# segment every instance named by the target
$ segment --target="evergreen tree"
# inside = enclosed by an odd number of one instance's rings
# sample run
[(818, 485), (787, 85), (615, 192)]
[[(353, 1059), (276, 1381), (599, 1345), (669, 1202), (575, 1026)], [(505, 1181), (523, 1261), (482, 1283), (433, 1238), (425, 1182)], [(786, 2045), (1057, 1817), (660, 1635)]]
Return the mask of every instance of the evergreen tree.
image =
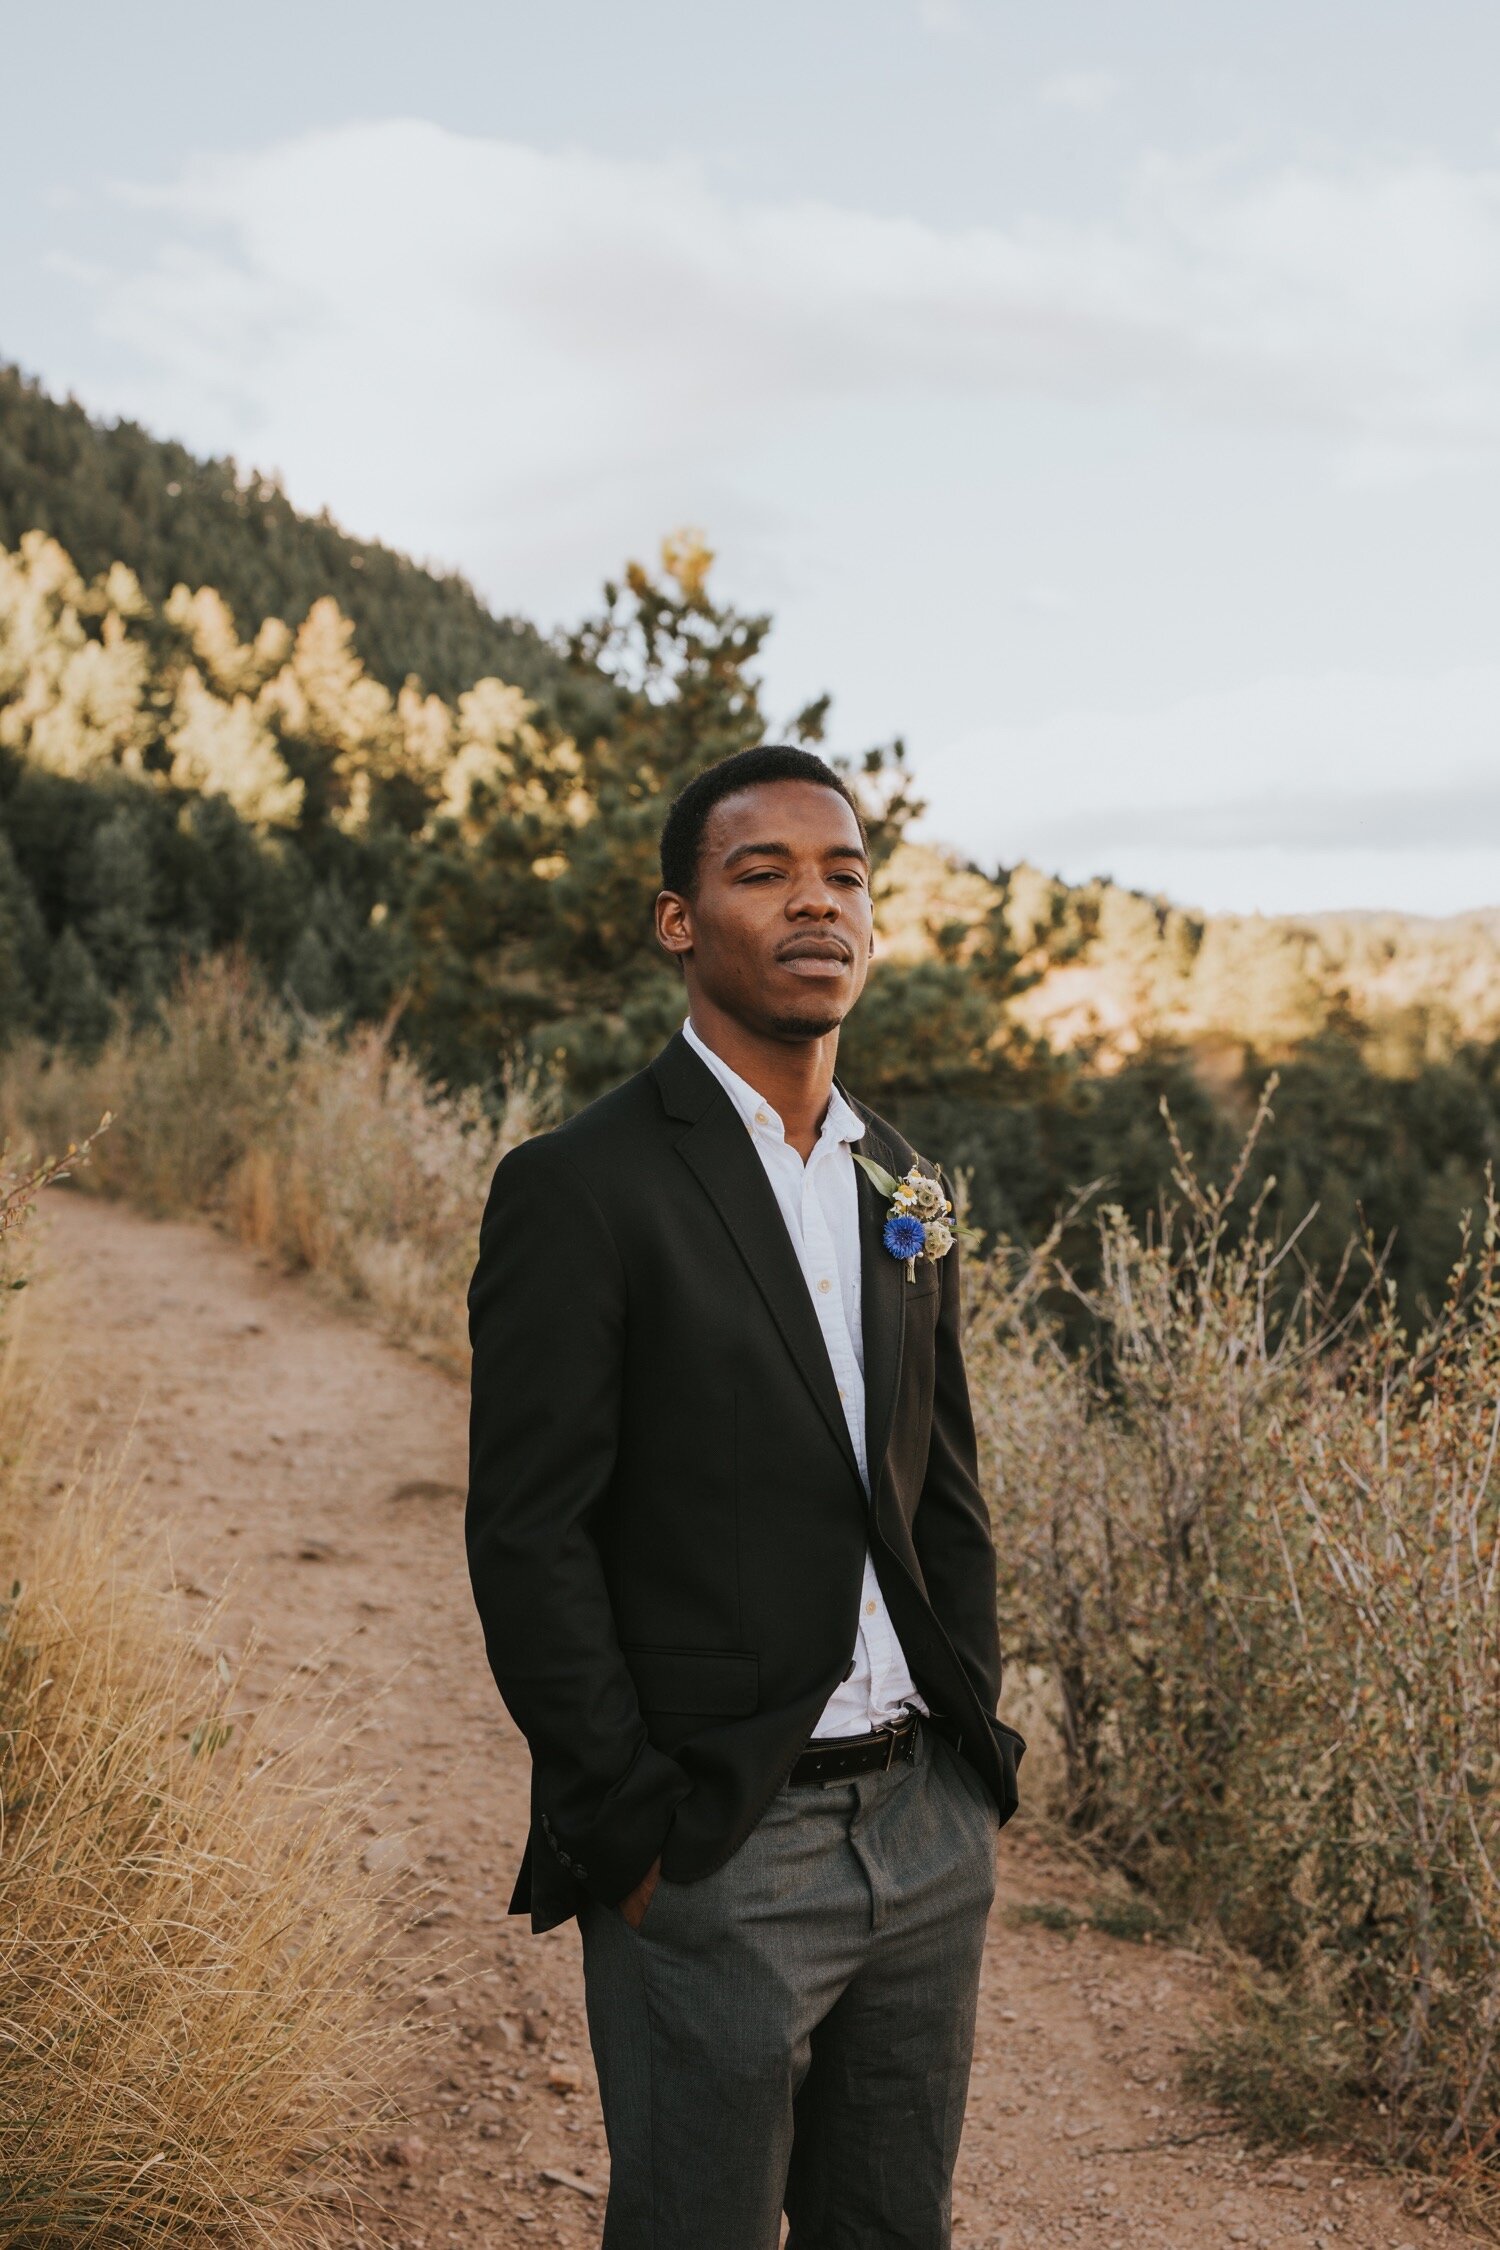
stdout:
[(8, 1044), (18, 1034), (34, 1027), (45, 986), (50, 955), (47, 934), (34, 894), (19, 870), (7, 837), (0, 830), (0, 1047)]
[(40, 1020), (44, 1036), (85, 1057), (92, 1057), (103, 1044), (112, 1023), (108, 994), (89, 953), (77, 931), (71, 927), (65, 930), (53, 948), (50, 974)]
[[(656, 949), (650, 907), (658, 885), (657, 840), (668, 803), (697, 771), (768, 736), (755, 667), (771, 623), (716, 601), (708, 585), (712, 553), (695, 534), (666, 541), (658, 574), (632, 564), (622, 584), (605, 586), (605, 610), (576, 633), (569, 647), (581, 667), (613, 682), (612, 702), (587, 740), (556, 739), (523, 722), (494, 737), (494, 766), (476, 776), (466, 821), (441, 824), (417, 867), (405, 929), (413, 968), (406, 1026), (446, 1079), (487, 1078), (520, 1046), (560, 1070), (574, 1099), (586, 1098), (639, 1066), (681, 1015), (681, 982)], [(872, 852), (882, 865), (912, 808), (898, 748), (868, 756), (857, 779), (869, 804)], [(827, 698), (807, 707), (780, 733), (789, 740), (817, 741), (827, 712)]]
[(324, 1017), (336, 1014), (341, 1002), (334, 965), (328, 947), (316, 929), (308, 926), (299, 936), (287, 965), (285, 980), (286, 990), (299, 1007), (311, 1016)]
[(137, 1014), (149, 1008), (162, 983), (163, 959), (156, 927), (156, 887), (142, 822), (124, 804), (95, 831), (89, 852), (86, 885), (88, 904), (86, 923), (89, 949), (109, 991), (126, 1001)]

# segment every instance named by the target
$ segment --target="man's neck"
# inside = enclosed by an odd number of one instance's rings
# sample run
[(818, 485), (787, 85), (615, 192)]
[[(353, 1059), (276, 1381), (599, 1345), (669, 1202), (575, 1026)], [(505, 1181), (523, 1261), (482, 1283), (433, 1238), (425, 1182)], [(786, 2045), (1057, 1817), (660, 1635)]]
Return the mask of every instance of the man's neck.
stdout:
[(690, 1018), (696, 1035), (775, 1109), (780, 1118), (787, 1142), (807, 1161), (816, 1145), (831, 1095), (838, 1043), (838, 1030), (806, 1040), (785, 1040), (756, 1033), (699, 996), (691, 1003)]

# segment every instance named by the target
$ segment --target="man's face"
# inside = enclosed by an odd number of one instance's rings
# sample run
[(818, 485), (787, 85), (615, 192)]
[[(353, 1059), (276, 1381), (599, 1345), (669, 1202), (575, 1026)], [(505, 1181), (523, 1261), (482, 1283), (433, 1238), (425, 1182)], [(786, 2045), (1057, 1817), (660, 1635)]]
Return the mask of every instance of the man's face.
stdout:
[(790, 779), (752, 785), (714, 806), (704, 832), (695, 894), (689, 899), (664, 891), (657, 901), (658, 936), (684, 962), (690, 999), (701, 994), (748, 1030), (793, 1041), (821, 1037), (837, 1028), (863, 989), (871, 954), (872, 916), (867, 857), (854, 813), (834, 789)]

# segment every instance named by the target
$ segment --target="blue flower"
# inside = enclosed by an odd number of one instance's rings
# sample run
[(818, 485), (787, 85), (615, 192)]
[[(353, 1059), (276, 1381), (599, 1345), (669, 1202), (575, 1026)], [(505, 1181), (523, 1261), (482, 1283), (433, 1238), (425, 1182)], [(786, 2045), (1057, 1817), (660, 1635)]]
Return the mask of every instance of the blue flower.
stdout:
[(886, 1220), (883, 1231), (884, 1246), (892, 1256), (905, 1261), (922, 1256), (926, 1245), (926, 1229), (920, 1221), (909, 1215), (893, 1212)]

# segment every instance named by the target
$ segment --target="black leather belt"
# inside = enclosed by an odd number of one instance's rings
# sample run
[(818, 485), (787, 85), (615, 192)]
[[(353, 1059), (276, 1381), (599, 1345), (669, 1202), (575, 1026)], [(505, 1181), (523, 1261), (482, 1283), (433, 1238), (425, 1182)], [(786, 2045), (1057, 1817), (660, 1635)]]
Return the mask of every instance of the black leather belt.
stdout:
[(887, 1770), (896, 1764), (915, 1760), (920, 1715), (911, 1710), (901, 1722), (869, 1734), (812, 1743), (801, 1753), (787, 1778), (791, 1784), (827, 1784), (853, 1778), (870, 1771)]

